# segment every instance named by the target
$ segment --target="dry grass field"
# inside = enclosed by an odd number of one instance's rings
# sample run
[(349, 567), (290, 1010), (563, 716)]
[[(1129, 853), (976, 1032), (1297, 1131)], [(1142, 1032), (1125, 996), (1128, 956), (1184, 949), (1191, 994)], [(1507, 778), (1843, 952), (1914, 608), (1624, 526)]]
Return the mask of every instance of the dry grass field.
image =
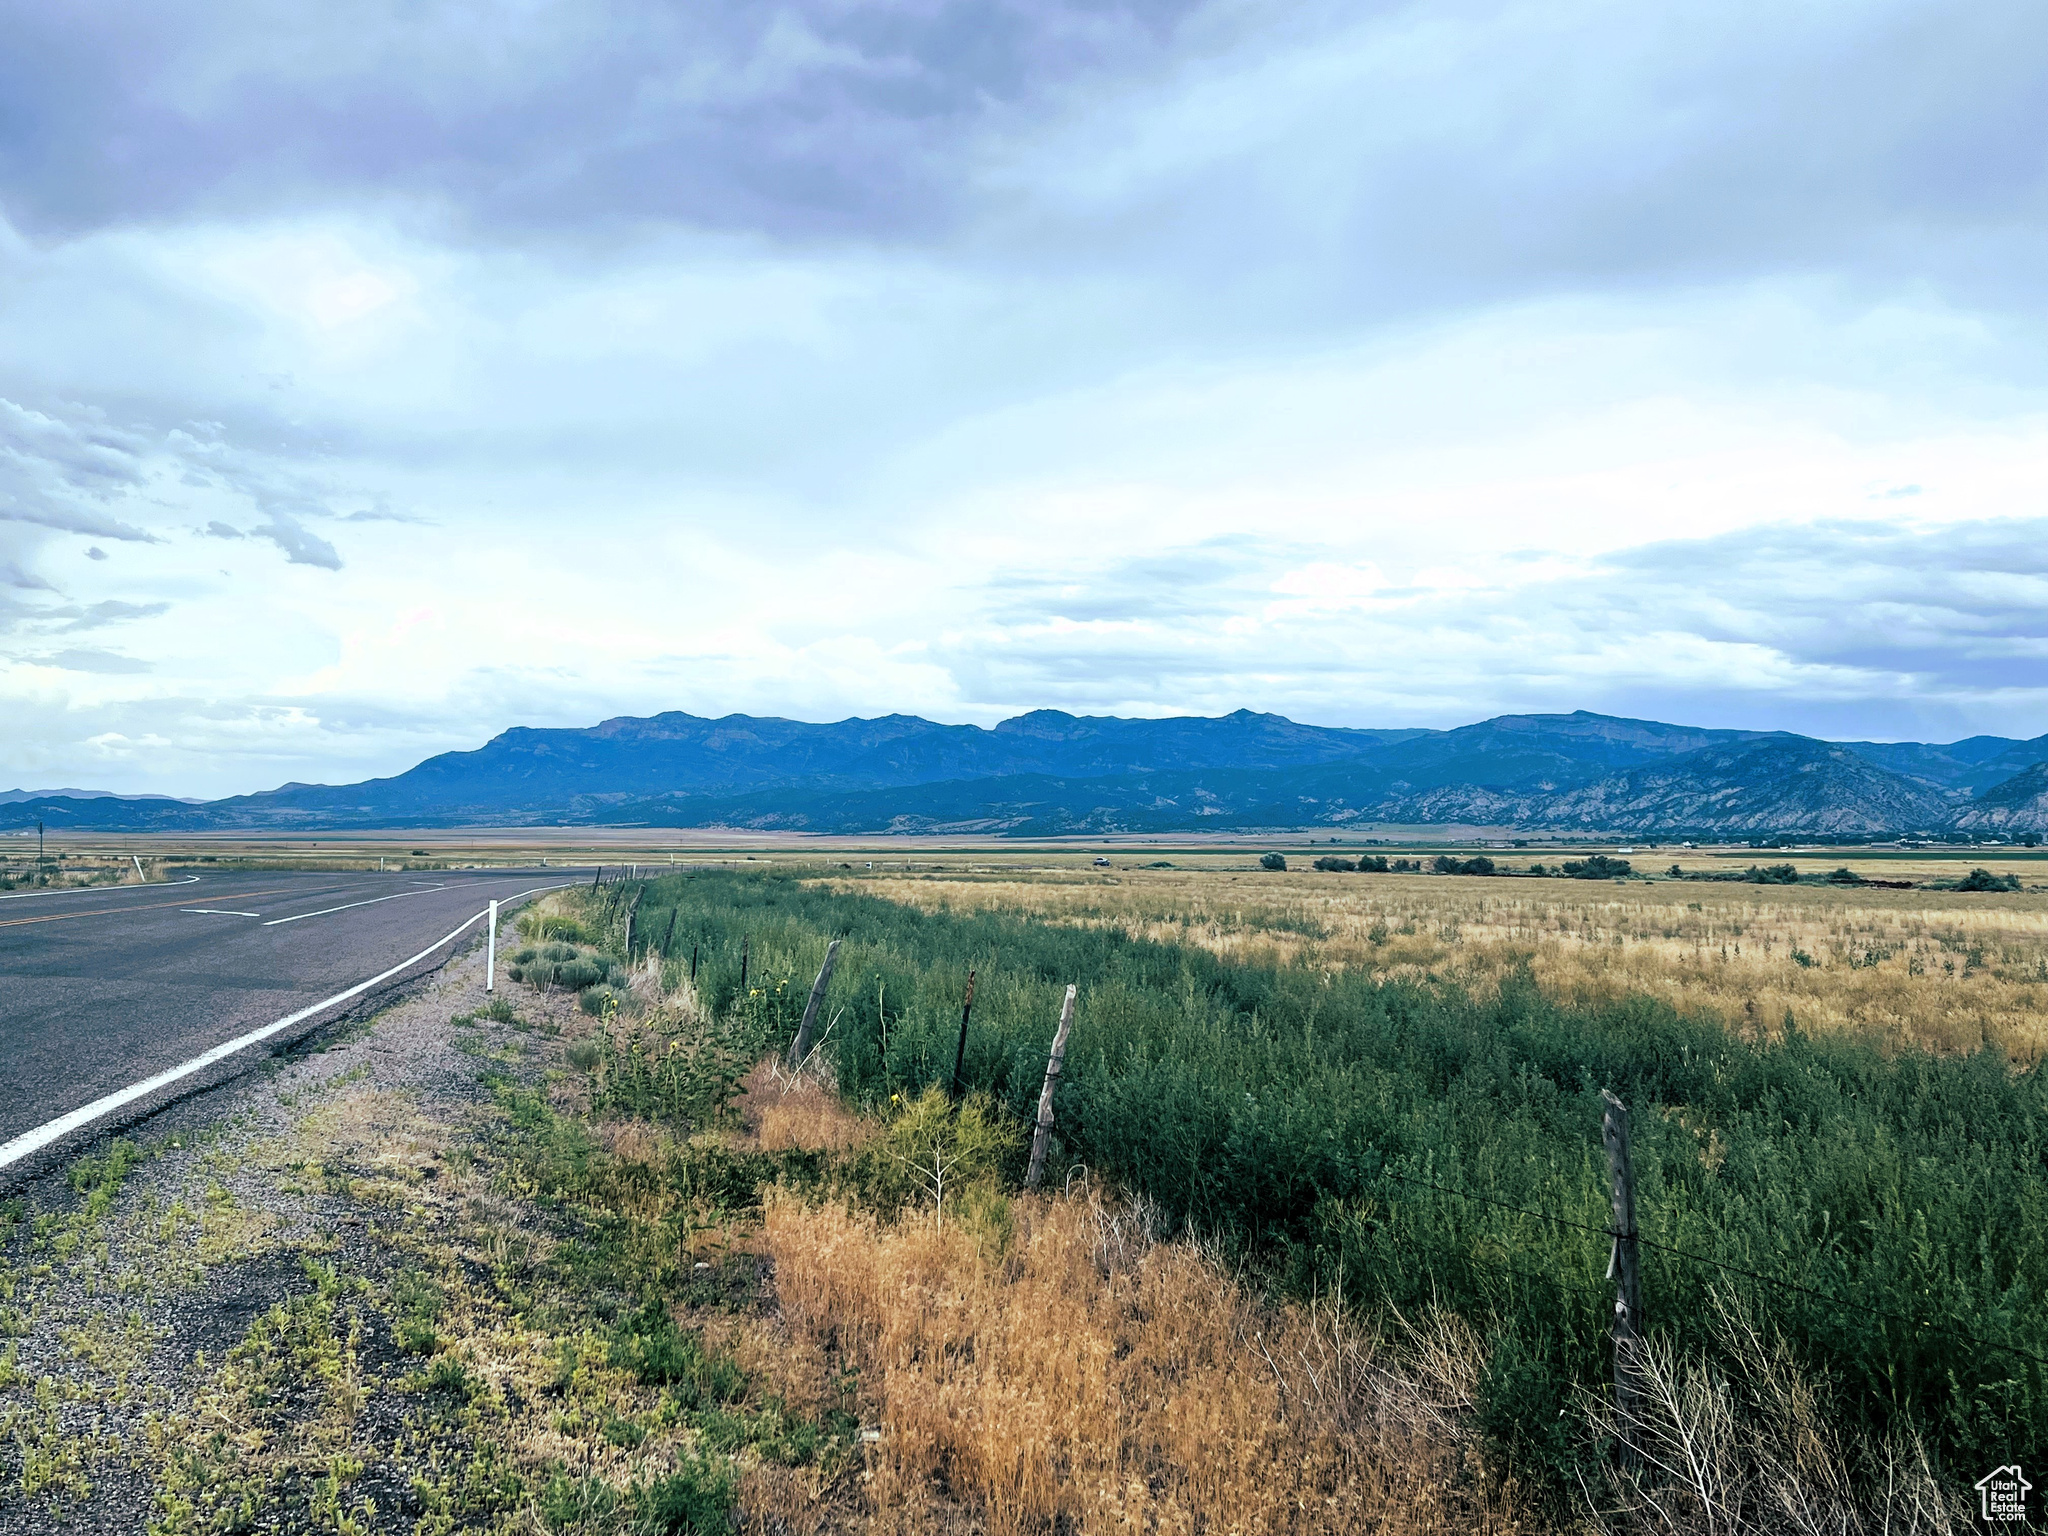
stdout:
[[(1053, 922), (1111, 925), (1136, 936), (1197, 945), (1231, 958), (1271, 957), (1397, 976), (1435, 976), (1484, 990), (1525, 963), (1545, 988), (1569, 1000), (1610, 1001), (1641, 993), (1757, 1031), (1777, 1030), (1789, 1011), (1803, 1030), (1845, 1030), (1957, 1052), (1993, 1042), (2018, 1061), (2033, 1062), (2048, 1048), (2048, 895), (1719, 884), (1230, 870), (1124, 869), (1111, 874), (838, 876), (834, 883), (919, 907), (1019, 911)], [(1863, 872), (1896, 879), (1929, 874), (1873, 866)]]

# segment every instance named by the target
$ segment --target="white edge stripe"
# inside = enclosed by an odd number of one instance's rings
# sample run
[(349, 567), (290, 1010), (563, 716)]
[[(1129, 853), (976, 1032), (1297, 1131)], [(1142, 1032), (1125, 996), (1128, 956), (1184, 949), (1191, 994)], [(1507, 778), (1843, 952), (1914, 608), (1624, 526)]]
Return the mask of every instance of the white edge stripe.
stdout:
[[(399, 973), (443, 947), (488, 915), (488, 909), (477, 913), (441, 939), (406, 960), (365, 981), (270, 1024), (215, 1047), (193, 1059), (81, 1107), (0, 1145), (1, 1168), (56, 1142), (74, 1130), (265, 1039), (332, 1006), (352, 998)], [(574, 881), (534, 888), (501, 900), (508, 902), (541, 890), (557, 889)]]
[[(447, 884), (412, 890), (337, 906), (265, 922), (261, 926), (275, 926), (367, 905), (419, 894), (426, 894), (450, 888)], [(260, 914), (246, 914), (253, 916)]]

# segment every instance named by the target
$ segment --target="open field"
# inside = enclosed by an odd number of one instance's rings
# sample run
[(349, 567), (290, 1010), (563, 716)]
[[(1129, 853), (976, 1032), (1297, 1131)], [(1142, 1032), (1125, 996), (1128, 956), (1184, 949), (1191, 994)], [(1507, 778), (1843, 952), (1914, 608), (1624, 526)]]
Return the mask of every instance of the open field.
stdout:
[[(1680, 1011), (1703, 1011), (1740, 1030), (1770, 1034), (1791, 1014), (1802, 1029), (1851, 1031), (1885, 1041), (1959, 1052), (1993, 1043), (2017, 1060), (2033, 1062), (2048, 1048), (2048, 894), (1948, 892), (1676, 882), (1630, 882), (1341, 873), (1136, 869), (1109, 875), (838, 876), (837, 888), (866, 890), (920, 908), (1019, 912), (1056, 922), (1110, 926), (1134, 938), (1199, 946), (1225, 958), (1354, 969), (1382, 977), (1449, 979), (1484, 993), (1525, 965), (1546, 991), (1579, 1004), (1614, 1004), (1629, 996), (1653, 996)], [(1873, 878), (1940, 878), (1958, 871), (1923, 858)]]
[[(1603, 853), (1628, 858), (1636, 872), (1659, 876), (1675, 862), (1694, 874), (1739, 872), (1749, 866), (1791, 862), (1804, 874), (1819, 875), (1843, 866), (1869, 879), (1923, 881), (1952, 878), (1978, 866), (2048, 887), (2048, 851), (2001, 844), (1974, 846), (1749, 848), (1745, 843), (1695, 848), (1592, 837), (1506, 841), (1506, 834), (1473, 835), (1460, 828), (1383, 829), (1369, 837), (1258, 833), (1012, 839), (982, 836), (826, 836), (774, 831), (564, 827), (560, 828), (427, 828), (320, 834), (209, 833), (172, 836), (50, 831), (48, 853), (99, 868), (135, 858), (184, 867), (208, 864), (242, 867), (435, 869), (503, 864), (638, 864), (645, 875), (667, 866), (721, 864), (800, 868), (842, 862), (889, 872), (1077, 871), (1107, 857), (1113, 871), (1139, 870), (1162, 861), (1184, 871), (1230, 872), (1256, 869), (1261, 854), (1275, 850), (1300, 867), (1330, 853), (1428, 859), (1440, 853), (1487, 854), (1507, 873), (1525, 872), (1531, 864)], [(34, 837), (0, 838), (0, 871), (33, 871)]]

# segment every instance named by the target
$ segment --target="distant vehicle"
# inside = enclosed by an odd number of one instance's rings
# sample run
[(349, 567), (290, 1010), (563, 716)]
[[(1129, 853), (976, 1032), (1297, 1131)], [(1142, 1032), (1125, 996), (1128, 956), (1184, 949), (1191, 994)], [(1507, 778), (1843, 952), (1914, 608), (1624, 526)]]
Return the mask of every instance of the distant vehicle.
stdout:
[(1094, 866), (1106, 868), (1110, 866), (1110, 859), (1105, 856), (1097, 856), (1093, 861)]

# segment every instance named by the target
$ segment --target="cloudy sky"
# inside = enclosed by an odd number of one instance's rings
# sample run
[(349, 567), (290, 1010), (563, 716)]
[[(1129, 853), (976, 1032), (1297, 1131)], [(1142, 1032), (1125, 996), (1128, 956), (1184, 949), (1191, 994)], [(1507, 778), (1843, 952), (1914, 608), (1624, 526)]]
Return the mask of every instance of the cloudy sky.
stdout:
[(1971, 4), (1271, 3), (549, 1), (263, 4), (0, 1), (0, 783), (212, 794), (389, 772), (504, 729), (674, 708), (830, 718), (901, 711), (985, 724), (1030, 707), (1145, 714), (1268, 709), (1324, 724), (1453, 725), (1504, 711), (1591, 709), (1708, 723), (1917, 740), (2048, 731), (2048, 10), (2032, 0)]

